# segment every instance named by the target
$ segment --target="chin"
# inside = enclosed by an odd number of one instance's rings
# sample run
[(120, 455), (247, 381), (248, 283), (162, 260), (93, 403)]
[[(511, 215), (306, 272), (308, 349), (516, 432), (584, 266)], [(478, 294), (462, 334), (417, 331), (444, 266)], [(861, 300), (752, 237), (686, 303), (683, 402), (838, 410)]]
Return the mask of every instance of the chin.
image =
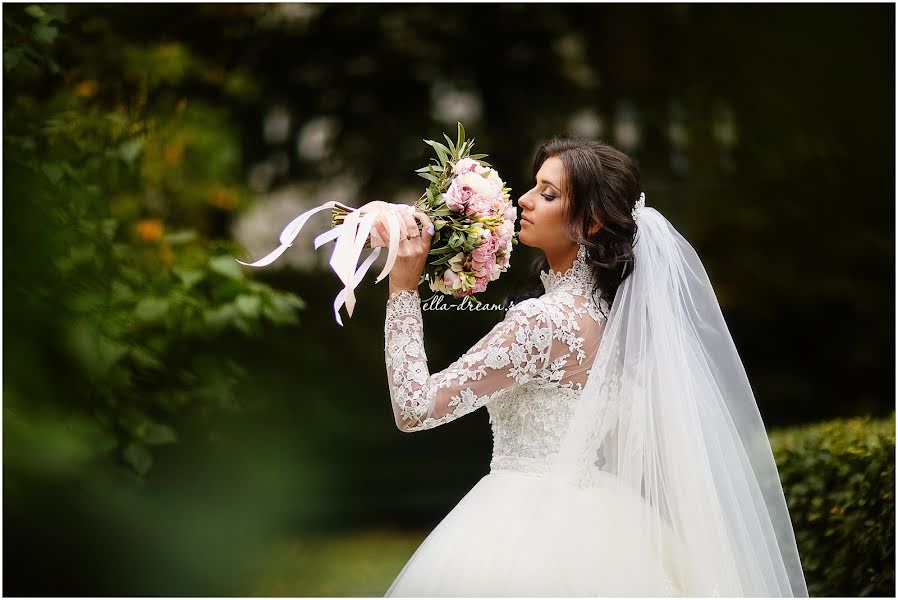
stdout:
[(528, 241), (529, 236), (526, 231), (520, 230), (518, 235), (518, 239), (519, 243), (526, 246), (536, 248), (533, 244)]

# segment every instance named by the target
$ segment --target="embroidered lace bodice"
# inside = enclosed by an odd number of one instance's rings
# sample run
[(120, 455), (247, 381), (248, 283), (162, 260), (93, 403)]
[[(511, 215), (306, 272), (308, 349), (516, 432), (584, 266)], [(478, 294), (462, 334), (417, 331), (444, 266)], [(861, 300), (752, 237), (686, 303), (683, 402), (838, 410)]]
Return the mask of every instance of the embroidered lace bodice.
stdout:
[(574, 263), (565, 272), (541, 271), (540, 277), (545, 289), (543, 296), (528, 299), (509, 308), (504, 319), (492, 328), (481, 340), (443, 371), (430, 374), (424, 347), (422, 311), (418, 291), (405, 290), (392, 294), (387, 303), (385, 326), (385, 358), (392, 404), (397, 426), (405, 432), (423, 431), (448, 423), (483, 406), (487, 406), (493, 435), (491, 470), (505, 469), (538, 472), (544, 469), (550, 456), (556, 452), (595, 358), (609, 311), (607, 303), (601, 298), (597, 304), (592, 294), (594, 277), (586, 262), (585, 247), (581, 245)]

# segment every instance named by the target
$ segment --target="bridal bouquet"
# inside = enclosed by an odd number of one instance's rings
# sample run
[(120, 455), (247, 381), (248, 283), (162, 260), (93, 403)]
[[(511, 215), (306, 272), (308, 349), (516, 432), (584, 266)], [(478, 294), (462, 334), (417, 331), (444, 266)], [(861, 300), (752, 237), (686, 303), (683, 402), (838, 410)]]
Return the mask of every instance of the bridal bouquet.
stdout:
[[(475, 140), (466, 140), (463, 126), (458, 122), (458, 134), (455, 143), (444, 133), (447, 145), (431, 140), (424, 140), (438, 154), (433, 163), (415, 171), (431, 183), (414, 205), (370, 203), (357, 209), (332, 201), (307, 211), (293, 220), (280, 235), (281, 246), (265, 257), (253, 263), (238, 262), (247, 266), (264, 266), (276, 260), (292, 243), (311, 214), (328, 208), (332, 210), (332, 229), (315, 238), (315, 249), (332, 240), (337, 239), (330, 263), (345, 286), (334, 302), (336, 321), (342, 325), (338, 309), (344, 304), (351, 317), (355, 302), (354, 290), (384, 246), (388, 248), (387, 262), (375, 282), (387, 276), (392, 268), (398, 251), (401, 210), (420, 211), (428, 215), (434, 227), (430, 256), (435, 259), (426, 265), (422, 280), (427, 281), (431, 290), (460, 298), (466, 296), (478, 304), (475, 294), (485, 290), (489, 282), (495, 280), (508, 268), (513, 245), (519, 243), (513, 226), (518, 212), (509, 199), (509, 189), (491, 165), (483, 160), (486, 154), (470, 154)], [(384, 221), (390, 240), (382, 240), (374, 225), (379, 218)], [(373, 248), (373, 252), (356, 268), (363, 248)]]
[[(436, 260), (429, 263), (423, 276), (432, 291), (450, 294), (457, 298), (468, 296), (477, 301), (473, 294), (484, 291), (488, 283), (496, 279), (508, 268), (513, 244), (517, 243), (514, 225), (517, 213), (509, 198), (509, 189), (490, 164), (482, 160), (486, 154), (470, 154), (474, 141), (464, 139), (464, 128), (459, 122), (457, 141), (453, 141), (444, 134), (448, 146), (432, 140), (423, 140), (435, 149), (437, 156), (436, 164), (429, 165), (415, 171), (432, 184), (413, 206), (413, 210), (425, 212), (435, 226), (430, 253)], [(342, 223), (348, 212), (338, 207), (333, 210), (333, 226)], [(371, 246), (384, 245), (374, 228), (371, 232)]]

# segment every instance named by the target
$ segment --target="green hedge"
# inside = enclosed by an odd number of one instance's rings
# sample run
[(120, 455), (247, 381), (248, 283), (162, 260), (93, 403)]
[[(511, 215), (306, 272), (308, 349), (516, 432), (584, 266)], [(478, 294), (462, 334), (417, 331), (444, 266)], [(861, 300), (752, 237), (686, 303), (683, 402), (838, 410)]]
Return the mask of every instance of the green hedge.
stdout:
[(835, 420), (812, 425), (771, 431), (770, 440), (793, 522), (810, 596), (895, 596), (895, 412), (890, 417), (881, 419), (859, 418)]

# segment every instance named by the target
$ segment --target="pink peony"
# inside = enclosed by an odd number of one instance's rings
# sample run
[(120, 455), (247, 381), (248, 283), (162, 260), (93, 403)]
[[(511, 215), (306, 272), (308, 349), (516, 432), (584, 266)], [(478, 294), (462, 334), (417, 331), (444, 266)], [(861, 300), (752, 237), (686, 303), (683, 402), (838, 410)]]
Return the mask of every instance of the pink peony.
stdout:
[(447, 269), (444, 273), (442, 278), (443, 282), (449, 289), (454, 290), (458, 289), (461, 284), (461, 280), (458, 274), (451, 269)]
[(453, 168), (453, 174), (458, 175), (471, 172), (480, 173), (486, 170), (478, 161), (470, 158), (463, 158), (456, 163)]
[(479, 276), (476, 278), (474, 286), (471, 288), (474, 293), (479, 293), (485, 291), (490, 280), (489, 275), (483, 276)]
[(474, 194), (468, 203), (465, 214), (473, 218), (477, 218), (489, 215), (492, 211), (492, 206), (491, 201), (478, 194)]
[(518, 213), (517, 208), (509, 203), (504, 210), (504, 218), (509, 221), (514, 222), (517, 220)]

